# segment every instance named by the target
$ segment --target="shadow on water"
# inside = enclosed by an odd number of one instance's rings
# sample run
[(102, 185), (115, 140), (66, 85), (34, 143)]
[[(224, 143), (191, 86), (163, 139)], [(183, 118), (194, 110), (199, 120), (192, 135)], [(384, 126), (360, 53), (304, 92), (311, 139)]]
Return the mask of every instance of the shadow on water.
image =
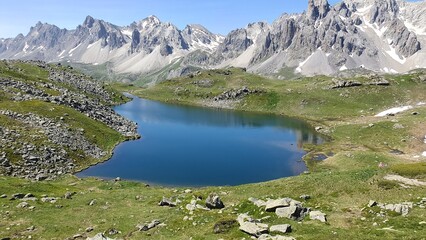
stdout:
[(133, 101), (114, 108), (118, 113), (138, 123), (142, 139), (121, 144), (115, 149), (113, 157), (107, 162), (96, 165), (76, 175), (80, 177), (94, 176), (108, 178), (121, 177), (121, 178), (168, 186), (191, 186), (236, 185), (270, 180), (299, 174), (306, 170), (306, 166), (301, 159), (305, 153), (302, 149), (304, 143), (319, 144), (322, 140), (309, 125), (301, 121), (280, 116), (212, 109), (161, 103), (134, 97)]

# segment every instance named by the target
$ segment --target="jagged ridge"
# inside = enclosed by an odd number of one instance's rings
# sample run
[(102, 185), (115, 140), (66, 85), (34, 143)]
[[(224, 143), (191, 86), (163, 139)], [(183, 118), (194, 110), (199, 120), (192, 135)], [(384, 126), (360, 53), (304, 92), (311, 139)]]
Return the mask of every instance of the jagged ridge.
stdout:
[(356, 0), (347, 0), (332, 6), (325, 0), (309, 0), (307, 11), (301, 14), (291, 15), (285, 14), (271, 24), (261, 22), (250, 24), (245, 28), (232, 31), (225, 37), (212, 33), (200, 25), (193, 24), (180, 31), (174, 24), (161, 22), (156, 16), (151, 16), (125, 27), (121, 27), (88, 16), (83, 23), (74, 30), (60, 29), (53, 25), (38, 23), (27, 36), (19, 35), (13, 39), (0, 40), (0, 58), (23, 59), (35, 59), (49, 61), (70, 61), (97, 65), (108, 62), (113, 63), (114, 71), (121, 73), (135, 73), (150, 74), (154, 72), (161, 72), (163, 77), (175, 77), (189, 72), (193, 69), (202, 68), (218, 68), (232, 66), (246, 68), (250, 71), (262, 74), (279, 76), (280, 69), (291, 68), (296, 72), (306, 75), (323, 74), (331, 74), (344, 70), (362, 67), (381, 72), (404, 72), (416, 68), (426, 67), (426, 51), (422, 48), (426, 41), (425, 19), (426, 7), (425, 2), (407, 2), (400, 0), (370, 0), (366, 1)]

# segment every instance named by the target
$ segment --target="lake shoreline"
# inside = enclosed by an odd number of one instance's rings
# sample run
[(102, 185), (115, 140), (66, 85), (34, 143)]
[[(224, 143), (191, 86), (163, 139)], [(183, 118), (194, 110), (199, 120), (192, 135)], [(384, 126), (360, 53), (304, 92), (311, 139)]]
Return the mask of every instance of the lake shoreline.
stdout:
[[(209, 116), (208, 119), (202, 120), (206, 126), (213, 124), (212, 126), (218, 127), (222, 127), (223, 124), (226, 124), (227, 119), (233, 120), (232, 125), (236, 124), (240, 121), (244, 122), (244, 124), (254, 124), (255, 129), (259, 128), (258, 124), (262, 122), (255, 123), (258, 121), (265, 121), (265, 123), (272, 121), (271, 123), (276, 124), (289, 124), (288, 126), (286, 125), (281, 126), (283, 132), (287, 128), (292, 126), (296, 127), (301, 131), (305, 133), (300, 135), (301, 136), (308, 133), (307, 137), (312, 135), (314, 141), (320, 144), (324, 141), (320, 140), (320, 136), (306, 123), (296, 119), (292, 118), (288, 118), (271, 114), (255, 113), (251, 113), (243, 111), (233, 110), (229, 110), (215, 109), (218, 111), (210, 111), (214, 109), (211, 109), (198, 106), (186, 106), (178, 104), (168, 103), (163, 103), (155, 100), (151, 102), (157, 107), (170, 109), (170, 112), (174, 112), (182, 108), (184, 119), (190, 119), (195, 117), (199, 114)], [(79, 177), (84, 177), (91, 176), (109, 179), (112, 179), (116, 177), (119, 177), (123, 179), (128, 179), (132, 181), (148, 182), (152, 182), (156, 185), (163, 186), (187, 186), (191, 187), (198, 186), (196, 187), (213, 186), (235, 186), (243, 184), (253, 183), (273, 180), (284, 177), (292, 176), (296, 176), (303, 173), (308, 169), (304, 160), (302, 159), (309, 153), (303, 148), (303, 144), (298, 147), (301, 147), (300, 158), (294, 159), (295, 160), (294, 164), (298, 166), (302, 164), (304, 166), (302, 170), (297, 171), (297, 173), (291, 174), (286, 173), (286, 176), (276, 176), (277, 173), (272, 174), (270, 173), (278, 170), (271, 171), (266, 171), (268, 178), (261, 180), (248, 180), (241, 182), (228, 183), (224, 182), (220, 183), (204, 183), (197, 181), (190, 183), (186, 183), (172, 182), (166, 183), (162, 178), (160, 182), (153, 180), (141, 179), (133, 174), (131, 177), (126, 176), (126, 174), (119, 174), (119, 173), (112, 175), (110, 173), (106, 176), (102, 174), (97, 173), (93, 173), (89, 174), (87, 173), (92, 171), (97, 172), (92, 168), (98, 168), (100, 169), (107, 168), (102, 165), (115, 164), (110, 162), (120, 161), (121, 165), (128, 165), (122, 161), (130, 161), (129, 158), (124, 155), (118, 156), (114, 153), (109, 160), (93, 165), (80, 171), (75, 174)], [(140, 101), (145, 103), (141, 104), (142, 106), (147, 104), (152, 101), (137, 97), (136, 95), (131, 95), (127, 94), (126, 96), (133, 98), (131, 102), (126, 104), (136, 104)], [(269, 152), (273, 149), (270, 147), (277, 148), (274, 146), (267, 146), (270, 150), (264, 153), (271, 156), (264, 158), (267, 160), (264, 164), (272, 160), (271, 159), (273, 153)], [(202, 170), (200, 169), (197, 170), (191, 169), (191, 172), (196, 172), (197, 176), (200, 176), (197, 179), (201, 180), (202, 175), (208, 176), (210, 174), (202, 174), (198, 172)], [(238, 120), (242, 116), (254, 118), (252, 120)], [(138, 122), (138, 128), (147, 128), (146, 124)], [(292, 143), (291, 146), (288, 142), (288, 147), (294, 148), (300, 144)], [(257, 145), (264, 145), (263, 141), (271, 141), (272, 139), (268, 140), (265, 137), (265, 140), (258, 142)], [(195, 156), (191, 157), (192, 156), (185, 152), (185, 158), (196, 158)], [(252, 127), (247, 129), (243, 131), (245, 135), (247, 132), (253, 131)], [(170, 122), (176, 121), (172, 118), (171, 120), (165, 120), (166, 126)], [(250, 174), (250, 170), (244, 171), (243, 169), (244, 174)], [(118, 106), (118, 108), (125, 108), (126, 103), (125, 105)], [(190, 141), (191, 137), (187, 137), (185, 141)], [(218, 157), (221, 159), (229, 158), (229, 156), (225, 157)], [(173, 162), (174, 161), (181, 161), (181, 160), (174, 158)], [(115, 168), (122, 168), (122, 167), (115, 165)], [(288, 170), (283, 169), (280, 171), (287, 172)], [(195, 119), (193, 124), (198, 125)], [(215, 174), (219, 173), (217, 172), (222, 170), (217, 169)], [(135, 112), (143, 112), (141, 109)], [(129, 118), (133, 121), (137, 120), (135, 119)], [(144, 157), (139, 157), (139, 159), (144, 159)], [(219, 141), (223, 141), (226, 139), (222, 139)], [(145, 169), (148, 165), (144, 165)], [(192, 115), (187, 115), (191, 112)], [(178, 120), (179, 125), (181, 120)], [(137, 142), (132, 144), (137, 145)], [(181, 159), (184, 159), (183, 154)], [(224, 115), (223, 118), (219, 116)], [(124, 142), (120, 144), (127, 144)], [(186, 134), (184, 133), (180, 134), (177, 135)], [(201, 140), (197, 140), (198, 143)], [(122, 149), (117, 151), (123, 151)], [(264, 165), (263, 168), (268, 165)], [(162, 171), (161, 169), (156, 171)], [(128, 149), (127, 151), (132, 151)], [(301, 141), (305, 140), (300, 139)], [(163, 144), (168, 145), (162, 142)], [(279, 125), (275, 126), (278, 127)], [(251, 149), (252, 147), (248, 148)], [(205, 155), (208, 156), (209, 154)], [(106, 171), (110, 170), (103, 170)], [(248, 131), (250, 129), (252, 130)], [(272, 158), (273, 159), (277, 157)], [(254, 164), (250, 163), (252, 165)]]

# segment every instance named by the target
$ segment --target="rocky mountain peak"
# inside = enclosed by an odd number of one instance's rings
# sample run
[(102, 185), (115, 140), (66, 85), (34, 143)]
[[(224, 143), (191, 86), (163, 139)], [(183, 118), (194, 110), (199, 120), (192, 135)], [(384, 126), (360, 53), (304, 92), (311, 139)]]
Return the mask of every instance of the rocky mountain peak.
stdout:
[(330, 9), (330, 6), (327, 0), (309, 0), (308, 4), (307, 17), (312, 20), (315, 20), (323, 18), (326, 16)]
[(93, 17), (89, 16), (88, 15), (83, 23), (83, 27), (84, 26), (88, 28), (92, 28), (95, 21), (95, 19)]
[(150, 28), (161, 25), (162, 23), (160, 19), (154, 15), (152, 15), (138, 22), (137, 26), (139, 30), (143, 30), (149, 28)]
[(395, 19), (396, 18), (399, 11), (399, 6), (397, 0), (376, 0), (370, 11), (370, 22), (373, 23), (381, 24)]

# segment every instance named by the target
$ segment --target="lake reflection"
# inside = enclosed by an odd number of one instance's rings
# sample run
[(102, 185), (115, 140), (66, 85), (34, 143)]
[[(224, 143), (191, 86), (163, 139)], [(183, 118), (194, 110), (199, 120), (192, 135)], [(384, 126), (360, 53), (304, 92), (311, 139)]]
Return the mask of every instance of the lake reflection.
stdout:
[(134, 98), (132, 102), (114, 108), (118, 113), (138, 123), (142, 139), (121, 144), (114, 150), (114, 155), (109, 161), (90, 168), (76, 175), (80, 177), (93, 176), (108, 178), (120, 177), (125, 179), (142, 181), (147, 183), (168, 186), (190, 186), (235, 185), (247, 183), (260, 182), (299, 174), (306, 170), (306, 166), (301, 159), (305, 152), (301, 148), (304, 143), (319, 144), (322, 140), (306, 123), (296, 120), (277, 116), (175, 105), (162, 103), (138, 98)]

